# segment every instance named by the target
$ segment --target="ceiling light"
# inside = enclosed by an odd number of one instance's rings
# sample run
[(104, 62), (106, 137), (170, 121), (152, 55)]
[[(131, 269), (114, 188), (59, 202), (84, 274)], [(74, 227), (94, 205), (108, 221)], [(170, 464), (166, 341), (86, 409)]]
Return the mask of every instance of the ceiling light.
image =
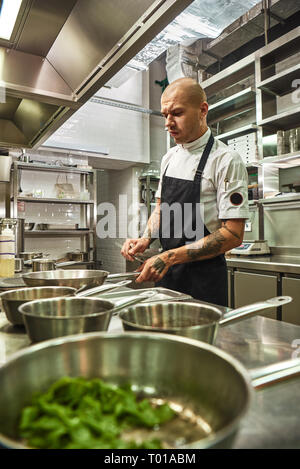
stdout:
[(1, 9), (0, 14), (0, 37), (7, 40), (10, 40), (13, 29), (21, 6), (22, 0), (3, 0)]

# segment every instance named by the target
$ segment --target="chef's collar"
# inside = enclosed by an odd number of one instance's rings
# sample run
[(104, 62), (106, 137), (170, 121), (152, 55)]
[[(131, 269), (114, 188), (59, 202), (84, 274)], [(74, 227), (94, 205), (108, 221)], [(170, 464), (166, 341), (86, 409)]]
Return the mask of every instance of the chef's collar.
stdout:
[(184, 149), (191, 151), (198, 149), (206, 145), (209, 139), (211, 132), (210, 128), (208, 128), (208, 129), (202, 136), (195, 140), (191, 142), (187, 143), (179, 144), (178, 146)]

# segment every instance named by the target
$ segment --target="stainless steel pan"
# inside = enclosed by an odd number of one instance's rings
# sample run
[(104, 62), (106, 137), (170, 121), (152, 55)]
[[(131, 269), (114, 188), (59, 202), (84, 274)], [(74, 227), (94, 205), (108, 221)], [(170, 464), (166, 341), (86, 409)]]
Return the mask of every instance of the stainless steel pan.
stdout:
[(183, 337), (179, 337), (162, 334), (130, 333), (115, 334), (99, 333), (90, 333), (57, 339), (31, 346), (11, 357), (7, 363), (0, 368), (1, 391), (0, 396), (0, 444), (9, 448), (24, 448), (24, 443), (18, 439), (18, 422), (21, 409), (31, 402), (33, 394), (47, 390), (52, 383), (64, 376), (76, 377), (83, 376), (89, 379), (97, 377), (114, 384), (121, 385), (129, 382), (142, 395), (152, 398), (154, 403), (159, 399), (166, 401), (178, 412), (178, 416), (168, 424), (162, 426), (150, 435), (143, 434), (143, 439), (147, 436), (161, 438), (168, 448), (224, 448), (231, 446), (248, 409), (256, 387), (263, 384), (261, 375), (269, 375), (264, 381), (270, 381), (272, 372), (275, 380), (300, 372), (300, 360), (285, 362), (249, 372), (233, 357), (211, 345)]
[(108, 285), (104, 285), (81, 291), (81, 289), (77, 290), (71, 287), (31, 287), (6, 291), (0, 294), (0, 301), (3, 311), (4, 311), (9, 322), (17, 326), (24, 326), (23, 316), (21, 314), (18, 309), (23, 304), (30, 301), (63, 296), (80, 296), (85, 297), (93, 295), (97, 293), (106, 293), (118, 288), (123, 287), (130, 283), (130, 280), (124, 281)]
[(43, 253), (41, 252), (20, 252), (19, 254), (20, 258), (21, 258), (25, 261), (31, 261), (33, 259), (37, 258), (41, 258), (43, 257)]
[(216, 337), (218, 326), (222, 326), (231, 322), (237, 321), (259, 312), (264, 309), (282, 306), (293, 300), (288, 296), (281, 296), (248, 305), (231, 311), (223, 315), (222, 311), (219, 308), (202, 303), (196, 302), (176, 302), (144, 304), (128, 308), (119, 314), (124, 330), (132, 331), (159, 332), (183, 336), (203, 341), (212, 344), (214, 343)]
[(129, 278), (135, 279), (139, 274), (139, 272), (134, 272), (115, 274), (111, 274), (107, 271), (101, 270), (88, 270), (82, 269), (80, 270), (63, 270), (39, 272), (35, 272), (23, 274), (23, 279), (26, 284), (31, 287), (40, 286), (69, 286), (78, 289), (85, 286), (85, 287), (90, 288), (102, 285), (106, 279), (115, 280)]
[(122, 310), (124, 307), (138, 303), (154, 295), (156, 291), (149, 291), (138, 294), (133, 298), (117, 306), (112, 302), (98, 298), (60, 297), (38, 300), (27, 302), (19, 307), (19, 311), (23, 317), (24, 322), (27, 333), (32, 342), (37, 342), (63, 336), (87, 332), (100, 331), (106, 331), (108, 327), (112, 315)]

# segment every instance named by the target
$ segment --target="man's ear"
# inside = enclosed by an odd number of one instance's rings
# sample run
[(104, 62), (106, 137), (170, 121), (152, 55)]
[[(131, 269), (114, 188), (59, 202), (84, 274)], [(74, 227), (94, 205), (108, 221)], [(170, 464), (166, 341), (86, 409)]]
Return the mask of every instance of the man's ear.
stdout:
[(201, 114), (202, 116), (206, 116), (208, 113), (208, 104), (207, 102), (203, 102), (202, 104), (201, 102), (200, 108)]

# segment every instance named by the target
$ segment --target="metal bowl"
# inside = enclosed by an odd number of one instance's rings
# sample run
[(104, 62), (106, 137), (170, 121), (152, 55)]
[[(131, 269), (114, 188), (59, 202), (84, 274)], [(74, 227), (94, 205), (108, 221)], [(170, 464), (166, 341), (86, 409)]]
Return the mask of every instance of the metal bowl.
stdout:
[(19, 311), (23, 318), (27, 334), (32, 342), (37, 342), (63, 336), (96, 331), (107, 331), (115, 305), (114, 303), (98, 298), (71, 297), (58, 297), (49, 299), (37, 300), (26, 303), (19, 307)]
[(205, 448), (215, 446), (225, 447), (229, 446), (247, 409), (252, 390), (247, 373), (240, 363), (222, 351), (210, 345), (189, 339), (161, 334), (127, 333), (115, 334), (91, 333), (58, 339), (31, 346), (18, 353), (0, 368), (1, 391), (0, 396), (0, 444), (10, 448), (24, 447), (18, 437), (18, 421), (22, 407), (30, 403), (34, 393), (46, 391), (52, 383), (64, 376), (93, 378), (98, 377), (108, 382), (118, 385), (129, 383), (140, 393), (149, 397), (164, 399), (176, 406), (181, 416), (156, 432), (156, 436), (166, 441), (169, 447)]
[(66, 295), (73, 295), (76, 290), (71, 288), (63, 287), (36, 287), (30, 288), (16, 289), (4, 292), (0, 294), (0, 300), (2, 304), (2, 308), (4, 311), (9, 322), (15, 325), (24, 325), (23, 317), (18, 308), (25, 303), (37, 300), (56, 297)]

